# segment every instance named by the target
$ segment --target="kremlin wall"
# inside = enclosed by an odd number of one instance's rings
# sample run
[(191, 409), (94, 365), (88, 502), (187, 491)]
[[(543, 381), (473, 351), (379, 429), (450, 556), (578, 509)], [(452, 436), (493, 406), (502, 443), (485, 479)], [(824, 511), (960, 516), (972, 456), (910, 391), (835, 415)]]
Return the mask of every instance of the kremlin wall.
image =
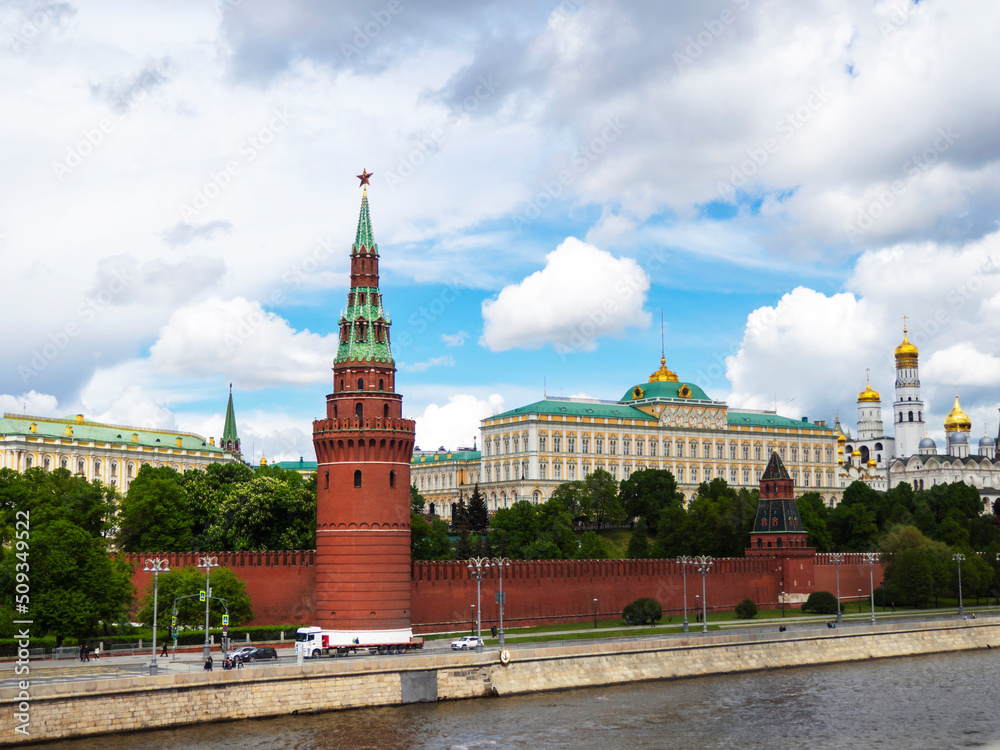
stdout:
[[(593, 617), (595, 597), (600, 619), (620, 617), (624, 606), (641, 597), (653, 597), (661, 603), (664, 621), (680, 622), (683, 612), (683, 575), (680, 564), (672, 560), (577, 560), (569, 561), (513, 561), (504, 572), (503, 586), (507, 602), (504, 612), (505, 627), (590, 621)], [(760, 607), (779, 607), (783, 582), (789, 606), (798, 606), (813, 590), (837, 591), (837, 572), (829, 554), (803, 558), (779, 558), (757, 557), (716, 559), (704, 582), (709, 611), (731, 611), (743, 598), (752, 598)], [(231, 569), (245, 584), (256, 614), (253, 625), (296, 625), (315, 624), (316, 563), (314, 551), (217, 553), (219, 566)], [(415, 633), (461, 630), (470, 626), (478, 588), (463, 562), (448, 561), (411, 563), (412, 626)], [(857, 606), (859, 588), (867, 611), (870, 572), (860, 553), (849, 553), (839, 564), (840, 591), (847, 610)], [(499, 585), (493, 569), (481, 584), (482, 628), (498, 623), (499, 614), (494, 595)], [(687, 569), (688, 620), (695, 622), (695, 595), (701, 594), (701, 577)], [(128, 555), (129, 560), (138, 565), (132, 581), (141, 596), (153, 577), (140, 569), (147, 555)], [(199, 555), (193, 553), (163, 553), (158, 556), (169, 560), (169, 567), (196, 566)], [(873, 571), (875, 586), (882, 580), (882, 565), (876, 561)]]

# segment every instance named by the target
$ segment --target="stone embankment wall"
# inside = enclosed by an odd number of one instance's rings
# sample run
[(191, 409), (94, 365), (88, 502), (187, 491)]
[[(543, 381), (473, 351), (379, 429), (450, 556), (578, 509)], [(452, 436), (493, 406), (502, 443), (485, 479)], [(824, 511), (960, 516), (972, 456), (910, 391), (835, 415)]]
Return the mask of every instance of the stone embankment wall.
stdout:
[(368, 659), (332, 659), (303, 665), (208, 673), (193, 673), (34, 686), (29, 689), (30, 735), (15, 733), (20, 701), (17, 688), (0, 689), (0, 743), (11, 744), (114, 732), (126, 732), (196, 723), (440, 700), (449, 700), (770, 669), (975, 649), (1000, 648), (1000, 623), (993, 617), (973, 621), (816, 630), (803, 633), (766, 633), (657, 638), (512, 649), (512, 662), (500, 665), (497, 651)]

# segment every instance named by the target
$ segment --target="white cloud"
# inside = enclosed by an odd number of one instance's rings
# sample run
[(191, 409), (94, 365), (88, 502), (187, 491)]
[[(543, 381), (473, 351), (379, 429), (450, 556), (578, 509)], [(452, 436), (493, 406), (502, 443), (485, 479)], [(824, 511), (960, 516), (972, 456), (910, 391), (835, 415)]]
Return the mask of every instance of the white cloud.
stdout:
[(449, 355), (435, 357), (427, 361), (410, 364), (402, 362), (397, 363), (398, 369), (405, 372), (423, 372), (430, 368), (439, 366), (448, 367), (453, 367), (455, 364), (454, 358)]
[(87, 418), (102, 422), (151, 429), (162, 429), (167, 430), (178, 429), (177, 421), (174, 414), (155, 398), (146, 393), (140, 385), (129, 385), (113, 400), (103, 412), (93, 415), (87, 414)]
[(442, 334), (441, 339), (448, 347), (458, 347), (463, 346), (469, 335), (466, 331), (462, 330), (454, 334)]
[(178, 310), (161, 330), (158, 340), (150, 349), (150, 364), (161, 374), (176, 377), (201, 377), (218, 374), (239, 382), (240, 388), (257, 388), (275, 385), (326, 382), (338, 344), (336, 335), (321, 336), (307, 331), (297, 332), (281, 317), (263, 310), (259, 302), (239, 297), (224, 301), (216, 298)]
[(56, 417), (67, 416), (59, 412), (57, 397), (32, 390), (17, 396), (6, 394), (0, 394), (0, 413), (7, 412), (15, 414), (26, 414), (34, 416)]
[(959, 386), (984, 386), (996, 388), (1000, 385), (1000, 357), (979, 351), (972, 342), (961, 342), (945, 349), (933, 352), (926, 364), (921, 369), (921, 375), (938, 383)]
[(650, 314), (643, 309), (650, 283), (647, 274), (632, 258), (619, 257), (570, 236), (547, 256), (545, 267), (518, 283), (506, 287), (494, 298), (483, 302), (484, 331), (479, 342), (495, 352), (514, 348), (535, 349), (552, 343), (559, 352), (596, 350), (598, 337), (620, 337), (628, 327), (646, 328), (650, 323)]
[[(776, 399), (779, 412), (793, 416), (804, 414), (821, 418), (840, 404), (849, 404), (864, 387), (865, 368), (876, 367), (874, 383), (882, 382), (889, 373), (885, 361), (889, 338), (884, 314), (878, 307), (845, 292), (831, 297), (800, 286), (780, 299), (777, 305), (759, 308), (749, 315), (743, 339), (736, 354), (726, 357), (727, 376), (733, 387), (730, 405), (761, 409), (773, 409)], [(818, 408), (823, 414), (809, 414)]]
[(503, 410), (504, 400), (499, 394), (493, 394), (484, 399), (470, 394), (458, 394), (448, 398), (445, 405), (429, 404), (421, 415), (416, 418), (416, 445), (425, 450), (434, 450), (442, 446), (452, 451), (460, 447), (470, 447), (480, 434), (480, 421)]

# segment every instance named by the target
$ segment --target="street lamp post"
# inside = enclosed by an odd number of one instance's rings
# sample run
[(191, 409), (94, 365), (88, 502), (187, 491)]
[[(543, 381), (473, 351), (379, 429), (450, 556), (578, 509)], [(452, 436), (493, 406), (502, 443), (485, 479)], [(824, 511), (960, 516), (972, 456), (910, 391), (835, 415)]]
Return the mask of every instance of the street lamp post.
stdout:
[(700, 614), (700, 595), (696, 594), (695, 596), (696, 602), (696, 608), (695, 606), (696, 614), (696, 620)]
[(687, 611), (686, 582), (686, 566), (694, 562), (689, 556), (682, 556), (677, 559), (677, 562), (681, 565), (682, 569), (683, 595), (683, 619), (682, 632), (689, 632), (689, 625)]
[(503, 624), (504, 605), (505, 603), (502, 584), (502, 575), (504, 567), (510, 568), (510, 560), (506, 557), (495, 557), (492, 562), (497, 567), (499, 578), (499, 620), (498, 643), (502, 649), (505, 643)]
[(470, 630), (470, 635), (475, 635), (476, 609), (476, 604), (471, 605)]
[(839, 563), (843, 560), (843, 555), (839, 553), (831, 553), (831, 558), (835, 565), (837, 596), (837, 624), (842, 624), (842, 617), (839, 582)]
[(862, 611), (862, 589), (858, 588), (859, 610), (859, 615)]
[(598, 621), (597, 619), (598, 613), (598, 599), (594, 597), (593, 601), (594, 605), (594, 626), (596, 630)]
[(158, 671), (157, 658), (157, 649), (156, 645), (157, 639), (158, 597), (158, 576), (159, 572), (169, 572), (168, 559), (154, 559), (145, 561), (144, 572), (154, 572), (154, 597), (153, 630), (152, 657), (150, 668), (150, 675), (156, 675)]
[(703, 610), (702, 615), (703, 633), (707, 633), (707, 601), (705, 585), (705, 577), (714, 564), (713, 558), (709, 556), (701, 556), (693, 558), (696, 566), (695, 570), (702, 575), (703, 580), (702, 601)]
[(210, 579), (210, 573), (211, 569), (219, 566), (217, 557), (205, 556), (207, 557), (199, 557), (199, 562), (196, 567), (206, 569), (206, 579), (205, 600), (206, 604), (205, 615), (205, 640), (203, 652), (203, 656), (206, 660), (210, 657), (211, 647), (209, 636), (209, 622), (211, 594)]
[(490, 566), (490, 562), (488, 558), (483, 557), (481, 558), (472, 558), (469, 562), (467, 566), (471, 576), (477, 581), (477, 593), (476, 618), (477, 636), (481, 642), (477, 646), (477, 651), (482, 651), (481, 638), (481, 582), (488, 574)]
[(785, 616), (785, 593), (783, 589), (780, 594), (781, 598), (782, 614), (782, 618), (786, 617)]
[(958, 554), (954, 554), (952, 559), (957, 563), (958, 573), (959, 599), (959, 617), (964, 617), (964, 610), (962, 598), (961, 569), (961, 563), (965, 560), (965, 556), (959, 553)]
[(874, 594), (873, 571), (874, 562), (878, 558), (875, 552), (869, 552), (864, 555), (864, 561), (869, 563), (870, 569), (870, 590), (871, 612), (871, 625), (875, 625)]

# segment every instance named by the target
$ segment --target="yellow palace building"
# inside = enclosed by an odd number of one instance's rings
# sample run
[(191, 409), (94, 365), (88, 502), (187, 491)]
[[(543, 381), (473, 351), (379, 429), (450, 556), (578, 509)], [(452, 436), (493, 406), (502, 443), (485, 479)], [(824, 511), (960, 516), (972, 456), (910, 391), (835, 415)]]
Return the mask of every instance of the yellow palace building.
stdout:
[(630, 387), (618, 401), (550, 397), (483, 420), (480, 484), (492, 512), (522, 499), (544, 503), (561, 482), (579, 480), (601, 468), (620, 481), (643, 469), (666, 469), (672, 471), (687, 502), (694, 498), (699, 484), (720, 477), (735, 487), (757, 488), (772, 451), (777, 451), (793, 479), (796, 492), (817, 491), (830, 507), (838, 503), (845, 485), (837, 461), (837, 434), (823, 422), (783, 417), (774, 412), (729, 408), (726, 403), (711, 399), (698, 385), (680, 380), (661, 357), (660, 367), (644, 382)]

